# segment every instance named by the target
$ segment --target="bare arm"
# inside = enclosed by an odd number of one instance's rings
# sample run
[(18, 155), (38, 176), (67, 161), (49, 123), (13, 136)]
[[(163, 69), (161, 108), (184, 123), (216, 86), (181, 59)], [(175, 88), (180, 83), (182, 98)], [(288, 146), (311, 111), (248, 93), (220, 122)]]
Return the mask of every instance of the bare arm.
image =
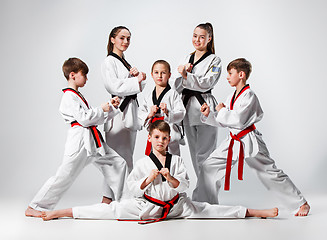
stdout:
[(180, 183), (177, 179), (172, 176), (171, 175), (168, 169), (169, 168), (162, 168), (160, 171), (160, 172), (165, 178), (170, 184), (171, 182), (171, 184), (173, 188), (177, 188), (178, 187)]
[(141, 190), (142, 188), (142, 190), (152, 182), (154, 181), (154, 180), (160, 173), (158, 169), (153, 169), (150, 174), (143, 182), (140, 187)]

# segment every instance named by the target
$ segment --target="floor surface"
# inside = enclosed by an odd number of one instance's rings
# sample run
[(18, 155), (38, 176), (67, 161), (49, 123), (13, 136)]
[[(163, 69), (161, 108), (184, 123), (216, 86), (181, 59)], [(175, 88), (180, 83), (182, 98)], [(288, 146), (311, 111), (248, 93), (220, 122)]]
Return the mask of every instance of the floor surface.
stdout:
[(50, 239), (58, 239), (140, 239), (144, 240), (149, 239), (187, 239), (191, 240), (196, 239), (246, 239), (257, 240), (294, 239), (298, 240), (307, 239), (321, 240), (326, 238), (327, 222), (326, 218), (327, 212), (327, 196), (310, 196), (311, 211), (309, 217), (294, 217), (288, 214), (281, 208), (279, 217), (272, 219), (257, 219), (253, 218), (243, 219), (225, 219), (205, 220), (201, 219), (191, 220), (178, 219), (146, 225), (140, 225), (134, 222), (120, 222), (113, 220), (87, 220), (61, 219), (45, 222), (41, 219), (26, 217), (24, 216), (25, 204), (15, 201), (2, 202), (0, 208), (1, 212), (0, 223), (0, 239), (4, 240), (19, 239)]

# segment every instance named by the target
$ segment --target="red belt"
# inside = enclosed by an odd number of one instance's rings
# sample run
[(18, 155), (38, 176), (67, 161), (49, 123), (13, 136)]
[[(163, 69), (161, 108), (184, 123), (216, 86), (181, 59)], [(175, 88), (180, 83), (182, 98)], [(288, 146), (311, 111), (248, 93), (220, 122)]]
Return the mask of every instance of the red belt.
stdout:
[(230, 178), (232, 161), (234, 140), (239, 141), (240, 143), (239, 161), (238, 166), (238, 178), (239, 180), (243, 180), (243, 174), (244, 156), (244, 152), (243, 143), (241, 140), (242, 137), (256, 129), (254, 125), (254, 124), (243, 130), (236, 135), (234, 135), (230, 133), (231, 138), (232, 138), (229, 145), (228, 152), (226, 168), (225, 181), (225, 190), (229, 190), (230, 186)]
[[(100, 132), (96, 127), (97, 126), (89, 126), (91, 127), (87, 127), (90, 129), (97, 147), (98, 148), (102, 146), (101, 142), (104, 142), (103, 138)], [(72, 121), (74, 122), (71, 122), (71, 127), (78, 126), (84, 127), (76, 121)]]
[[(148, 139), (147, 141), (145, 153), (145, 155), (149, 156), (151, 152), (152, 146), (151, 141), (150, 143)], [(152, 123), (158, 120), (164, 120), (164, 116), (160, 117), (153, 117), (150, 121), (150, 123)]]
[(174, 205), (178, 202), (179, 198), (179, 194), (178, 194), (169, 201), (162, 201), (158, 199), (151, 197), (145, 194), (144, 193), (144, 198), (150, 202), (161, 207), (163, 207), (163, 209), (161, 217), (157, 219), (153, 219), (135, 220), (128, 220), (118, 219), (118, 221), (138, 221), (139, 224), (146, 224), (153, 223), (165, 220), (167, 217), (167, 216)]

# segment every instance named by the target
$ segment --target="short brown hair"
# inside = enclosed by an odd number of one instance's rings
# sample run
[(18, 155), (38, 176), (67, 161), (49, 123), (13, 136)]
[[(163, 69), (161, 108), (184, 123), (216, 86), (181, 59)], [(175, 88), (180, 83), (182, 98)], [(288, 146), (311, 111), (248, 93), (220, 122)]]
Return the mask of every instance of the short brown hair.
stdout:
[(153, 130), (156, 129), (162, 132), (168, 133), (170, 136), (170, 127), (168, 123), (163, 120), (158, 120), (150, 124), (148, 129), (149, 131), (149, 135), (152, 135)]
[(167, 61), (163, 60), (157, 60), (157, 62), (156, 60), (152, 66), (151, 71), (152, 72), (153, 72), (153, 68), (154, 68), (156, 64), (161, 64), (165, 65), (165, 67), (169, 70), (169, 74), (171, 72), (171, 68), (169, 63)]
[(246, 76), (246, 80), (248, 79), (252, 70), (252, 66), (250, 62), (244, 58), (239, 58), (230, 62), (227, 67), (227, 71), (231, 70), (232, 68), (236, 69), (238, 73), (242, 71), (244, 72)]
[(71, 72), (78, 73), (80, 70), (84, 76), (85, 75), (87, 74), (89, 70), (87, 65), (81, 60), (78, 58), (69, 58), (69, 59), (65, 61), (62, 67), (63, 72), (66, 79), (68, 80), (69, 79), (69, 75)]

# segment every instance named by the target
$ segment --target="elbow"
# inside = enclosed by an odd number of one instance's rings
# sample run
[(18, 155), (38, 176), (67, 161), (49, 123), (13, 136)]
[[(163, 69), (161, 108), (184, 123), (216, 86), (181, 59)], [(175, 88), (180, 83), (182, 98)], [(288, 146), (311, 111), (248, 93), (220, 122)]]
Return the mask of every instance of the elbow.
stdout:
[(113, 89), (111, 85), (110, 87), (110, 84), (106, 82), (105, 83), (104, 85), (106, 90), (109, 94), (116, 95), (118, 95), (114, 93), (114, 89)]

